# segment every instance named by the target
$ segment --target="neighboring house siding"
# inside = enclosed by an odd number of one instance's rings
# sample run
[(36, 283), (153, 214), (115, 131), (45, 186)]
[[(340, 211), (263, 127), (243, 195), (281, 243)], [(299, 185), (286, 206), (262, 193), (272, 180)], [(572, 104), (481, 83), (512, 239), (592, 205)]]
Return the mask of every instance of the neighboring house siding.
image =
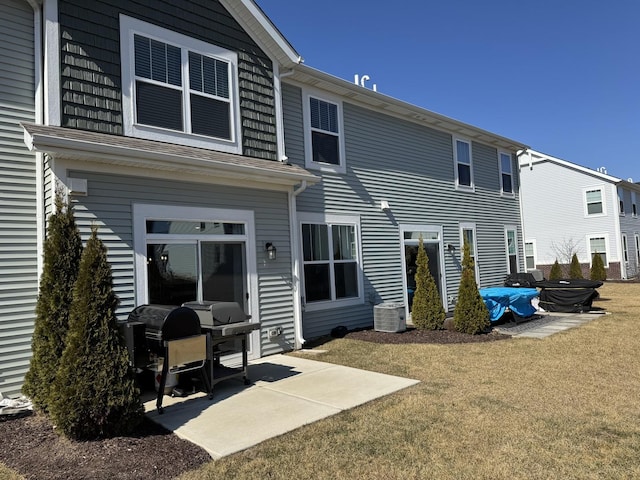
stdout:
[(0, 4), (0, 105), (0, 377), (0, 393), (5, 396), (18, 394), (31, 357), (31, 335), (33, 331), (38, 282), (37, 259), (39, 254), (37, 250), (36, 201), (36, 163), (34, 154), (28, 152), (23, 140), (23, 131), (18, 122), (34, 122), (35, 116), (34, 66), (34, 12), (26, 1), (6, 0)]
[[(309, 338), (328, 333), (334, 326), (343, 325), (353, 328), (372, 325), (373, 305), (385, 301), (403, 301), (402, 280), (403, 271), (399, 224), (421, 224), (443, 226), (444, 247), (450, 242), (456, 246), (455, 257), (444, 251), (447, 295), (457, 295), (460, 274), (456, 261), (461, 261), (459, 222), (476, 222), (482, 286), (502, 285), (507, 269), (504, 234), (504, 224), (521, 225), (518, 198), (500, 197), (500, 181), (496, 149), (473, 142), (473, 163), (476, 192), (455, 191), (452, 135), (347, 103), (343, 103), (346, 174), (322, 174), (322, 182), (307, 189), (298, 198), (297, 208), (299, 212), (324, 212), (359, 216), (361, 222), (364, 281), (364, 305), (304, 313), (304, 335)], [(304, 139), (302, 129), (302, 90), (296, 86), (285, 84), (283, 88), (283, 99), (286, 151), (291, 162), (304, 165)], [(387, 200), (391, 208), (389, 214), (380, 210), (380, 200)], [(524, 270), (523, 245), (520, 245), (520, 268)], [(517, 172), (514, 161), (513, 171)]]
[[(557, 257), (557, 248), (572, 242), (577, 246), (578, 259), (583, 264), (590, 264), (589, 246), (586, 240), (587, 235), (596, 234), (608, 235), (609, 243), (608, 259), (610, 263), (619, 262), (620, 258), (618, 243), (619, 234), (616, 230), (615, 219), (618, 215), (618, 200), (615, 189), (610, 183), (596, 175), (591, 175), (548, 161), (533, 164), (531, 169), (524, 160), (520, 175), (522, 185), (523, 215), (527, 239), (536, 240), (537, 256), (537, 265), (552, 265)], [(606, 214), (598, 216), (585, 216), (585, 188), (602, 187), (603, 201)]]
[[(214, 185), (189, 183), (171, 180), (149, 179), (138, 177), (100, 174), (81, 171), (69, 171), (69, 177), (88, 179), (88, 196), (74, 198), (74, 212), (84, 240), (88, 238), (92, 224), (99, 227), (98, 234), (108, 247), (108, 257), (113, 269), (115, 291), (121, 301), (117, 314), (121, 320), (136, 306), (132, 216), (133, 203), (253, 210), (255, 215), (257, 267), (259, 295), (259, 319), (262, 323), (262, 354), (266, 355), (294, 348), (290, 236), (287, 194), (282, 192), (270, 192)], [(264, 244), (272, 241), (277, 247), (277, 262), (264, 262)], [(276, 326), (282, 327), (283, 335), (272, 341), (267, 338), (268, 329)]]
[[(627, 235), (627, 246), (628, 260), (626, 264), (626, 278), (636, 277), (640, 272), (640, 266), (638, 260), (638, 251), (635, 240), (635, 236), (640, 234), (640, 218), (637, 214), (633, 215), (631, 190), (626, 189), (622, 189), (625, 209), (624, 215), (620, 215), (619, 220), (621, 234)], [(636, 195), (636, 202), (640, 195), (640, 191)], [(621, 261), (623, 261), (623, 254), (621, 251)]]
[(238, 74), (243, 143), (243, 153), (249, 156), (274, 160), (277, 154), (276, 122), (272, 63), (218, 1), (198, 0), (156, 1), (151, 4), (141, 0), (100, 0), (89, 2), (82, 0), (58, 0), (61, 43), (61, 66), (62, 126), (122, 135), (123, 131), (119, 32), (119, 14), (122, 13), (175, 31), (194, 38), (237, 52), (239, 56)]

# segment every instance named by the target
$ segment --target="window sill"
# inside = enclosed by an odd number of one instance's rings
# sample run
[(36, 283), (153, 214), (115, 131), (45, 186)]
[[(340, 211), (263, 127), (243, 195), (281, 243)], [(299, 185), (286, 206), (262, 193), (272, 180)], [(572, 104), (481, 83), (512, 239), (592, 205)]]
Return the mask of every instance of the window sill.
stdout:
[(468, 192), (475, 192), (475, 186), (468, 186), (460, 185), (456, 185), (455, 188), (457, 191)]
[(305, 167), (310, 170), (314, 170), (323, 172), (327, 173), (342, 174), (346, 173), (346, 167), (343, 165), (336, 165), (315, 163), (311, 162), (312, 163), (305, 163)]
[(242, 154), (242, 149), (238, 142), (228, 141), (227, 140), (191, 134), (145, 125), (134, 124), (125, 129), (126, 136), (182, 145), (210, 150), (215, 150), (227, 153)]

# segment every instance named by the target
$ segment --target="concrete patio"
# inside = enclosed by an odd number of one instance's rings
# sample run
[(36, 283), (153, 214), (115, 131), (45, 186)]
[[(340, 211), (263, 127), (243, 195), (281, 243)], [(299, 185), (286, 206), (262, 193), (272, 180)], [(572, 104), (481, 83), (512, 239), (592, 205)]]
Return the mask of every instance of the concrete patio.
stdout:
[(180, 398), (175, 398), (165, 395), (163, 399), (164, 414), (158, 415), (155, 398), (144, 403), (147, 416), (179, 436), (202, 447), (215, 459), (241, 451), (276, 436), (419, 383), (415, 380), (388, 375), (286, 355), (274, 355), (251, 362), (249, 370), (252, 385), (245, 387), (241, 381), (231, 379), (215, 386), (213, 400), (209, 400), (203, 392)]

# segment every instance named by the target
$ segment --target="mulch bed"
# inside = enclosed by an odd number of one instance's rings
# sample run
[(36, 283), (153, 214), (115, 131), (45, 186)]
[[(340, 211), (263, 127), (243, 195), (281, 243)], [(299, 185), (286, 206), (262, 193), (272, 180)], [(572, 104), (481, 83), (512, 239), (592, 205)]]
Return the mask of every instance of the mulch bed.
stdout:
[(56, 433), (48, 419), (42, 415), (33, 415), (0, 418), (0, 436), (2, 443), (0, 450), (0, 461), (28, 479), (47, 480), (91, 480), (170, 479), (212, 461), (207, 452), (191, 443), (180, 438), (156, 424), (146, 419), (135, 436), (113, 438), (82, 442), (71, 441)]
[(394, 344), (417, 343), (444, 344), (475, 343), (511, 339), (511, 336), (499, 333), (493, 330), (489, 332), (476, 335), (471, 335), (454, 331), (446, 330), (421, 330), (410, 327), (406, 331), (397, 333), (379, 332), (372, 329), (353, 331), (346, 334), (345, 338), (365, 341), (377, 343)]

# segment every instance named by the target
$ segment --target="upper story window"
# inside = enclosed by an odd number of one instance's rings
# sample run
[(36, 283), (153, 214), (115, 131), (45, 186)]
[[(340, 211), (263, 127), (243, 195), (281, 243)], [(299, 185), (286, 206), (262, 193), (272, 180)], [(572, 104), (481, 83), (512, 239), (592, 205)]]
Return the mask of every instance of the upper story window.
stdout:
[(624, 215), (625, 213), (624, 200), (624, 190), (620, 189), (618, 190), (619, 204), (619, 213), (620, 215)]
[(342, 113), (342, 107), (340, 102), (312, 94), (307, 94), (303, 102), (305, 134), (306, 167), (331, 172), (342, 173), (346, 171), (345, 161)]
[(636, 192), (631, 192), (632, 209), (632, 213), (633, 217), (637, 217), (637, 203)]
[(513, 184), (512, 161), (511, 154), (504, 152), (499, 152), (500, 169), (501, 181), (501, 193), (510, 196), (514, 195)]
[(121, 15), (121, 35), (123, 107), (123, 122), (126, 135), (234, 153), (242, 153), (239, 138), (239, 110), (236, 91), (237, 80), (237, 56), (234, 52), (128, 17)]
[(456, 181), (456, 188), (467, 190), (474, 190), (472, 163), (472, 150), (470, 142), (458, 138), (454, 138), (454, 157)]
[(585, 190), (585, 199), (586, 215), (601, 215), (605, 213), (604, 206), (603, 197), (603, 193), (602, 188), (591, 188)]

